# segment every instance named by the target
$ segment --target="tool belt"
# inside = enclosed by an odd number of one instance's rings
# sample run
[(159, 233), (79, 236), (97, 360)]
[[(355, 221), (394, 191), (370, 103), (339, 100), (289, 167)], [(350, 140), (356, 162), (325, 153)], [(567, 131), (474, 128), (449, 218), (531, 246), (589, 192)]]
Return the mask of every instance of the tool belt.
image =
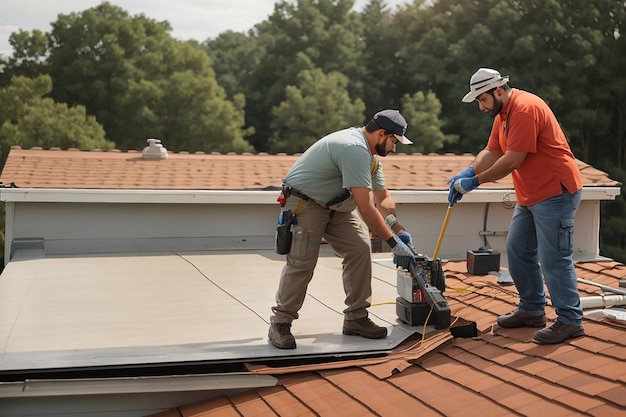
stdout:
[(287, 198), (291, 195), (292, 195), (305, 201), (309, 201), (310, 197), (289, 186), (285, 184), (284, 183), (282, 187), (283, 195)]

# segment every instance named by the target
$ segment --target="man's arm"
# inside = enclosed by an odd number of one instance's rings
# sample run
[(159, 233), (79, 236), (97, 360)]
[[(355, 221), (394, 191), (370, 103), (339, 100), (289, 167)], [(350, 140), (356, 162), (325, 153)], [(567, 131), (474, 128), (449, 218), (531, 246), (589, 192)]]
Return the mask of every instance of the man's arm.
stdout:
[(491, 167), (502, 155), (502, 153), (486, 147), (478, 153), (471, 165), (473, 166), (476, 173), (481, 173), (485, 171)]
[(409, 244), (402, 239), (391, 232), (384, 219), (374, 203), (374, 193), (369, 188), (361, 187), (353, 187), (352, 192), (357, 204), (360, 213), (363, 220), (371, 231), (386, 241), (390, 246), (394, 255), (394, 260), (396, 256), (403, 257), (407, 256), (411, 257), (415, 254), (410, 243), (410, 235), (405, 233), (404, 236), (409, 238)]
[[(392, 214), (395, 218), (396, 214), (396, 208), (395, 201), (387, 189), (382, 190), (377, 190), (373, 191), (374, 199), (376, 203), (376, 207), (384, 219), (386, 219), (388, 215)], [(391, 226), (392, 231), (397, 235), (402, 232), (406, 230), (402, 224), (398, 222), (396, 217), (396, 223)]]
[(526, 152), (508, 151), (504, 154), (485, 147), (477, 156), (472, 164), (477, 174), (479, 184), (495, 181), (504, 177), (512, 172), (516, 168), (520, 166), (526, 156)]
[(379, 236), (386, 241), (394, 235), (387, 226), (382, 213), (393, 210), (395, 213), (395, 204), (394, 202), (390, 209), (388, 198), (383, 198), (379, 205), (383, 204), (388, 208), (380, 208), (385, 211), (381, 212), (374, 203), (374, 193), (371, 189), (364, 187), (352, 187), (352, 193), (355, 199), (357, 206), (362, 218), (365, 223), (373, 233)]

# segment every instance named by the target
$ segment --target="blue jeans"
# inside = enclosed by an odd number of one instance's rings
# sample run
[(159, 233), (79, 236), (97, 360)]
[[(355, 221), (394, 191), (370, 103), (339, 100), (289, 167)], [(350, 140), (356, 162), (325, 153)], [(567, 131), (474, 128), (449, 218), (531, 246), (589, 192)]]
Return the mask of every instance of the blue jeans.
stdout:
[(551, 303), (556, 309), (559, 321), (571, 325), (582, 325), (582, 308), (577, 288), (577, 279), (573, 262), (573, 239), (574, 217), (581, 200), (581, 189), (572, 195), (564, 189), (562, 194), (548, 199), (532, 206), (516, 205), (511, 222), (506, 244), (509, 270), (520, 296), (519, 311), (526, 314), (535, 315), (543, 315), (546, 301), (542, 273), (550, 295)]

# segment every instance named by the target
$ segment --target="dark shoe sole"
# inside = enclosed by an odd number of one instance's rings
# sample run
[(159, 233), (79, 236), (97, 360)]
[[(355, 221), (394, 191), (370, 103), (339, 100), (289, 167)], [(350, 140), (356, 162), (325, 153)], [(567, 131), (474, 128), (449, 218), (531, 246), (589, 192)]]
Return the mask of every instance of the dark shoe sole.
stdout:
[(279, 349), (295, 349), (296, 345), (295, 341), (292, 343), (279, 344), (273, 339), (271, 335), (272, 333), (271, 328), (268, 333), (268, 338), (271, 344), (275, 347)]
[(545, 327), (547, 322), (544, 320), (530, 321), (526, 321), (514, 323), (508, 323), (504, 321), (497, 320), (497, 323), (500, 327), (505, 328), (516, 328), (529, 327), (534, 328)]
[(388, 333), (374, 334), (367, 333), (357, 330), (344, 328), (342, 333), (345, 335), (354, 335), (359, 336), (370, 339), (382, 339), (386, 337)]
[(571, 339), (581, 337), (585, 335), (584, 329), (580, 329), (580, 330), (569, 335), (561, 339), (544, 339), (538, 338), (534, 336), (533, 341), (543, 344), (556, 344), (561, 343), (568, 339)]

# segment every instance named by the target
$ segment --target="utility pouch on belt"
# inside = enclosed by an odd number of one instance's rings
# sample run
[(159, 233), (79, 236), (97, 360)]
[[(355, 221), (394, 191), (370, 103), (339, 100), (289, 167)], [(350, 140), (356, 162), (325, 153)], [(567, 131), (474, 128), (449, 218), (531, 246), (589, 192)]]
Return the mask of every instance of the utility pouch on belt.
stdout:
[(326, 208), (336, 211), (343, 212), (350, 212), (356, 208), (356, 202), (350, 191), (344, 188), (344, 193), (339, 196), (334, 198), (325, 204)]
[(279, 223), (277, 226), (276, 231), (275, 252), (282, 255), (290, 253), (291, 244), (292, 240), (292, 226), (297, 223), (296, 217), (291, 210), (286, 210), (281, 212), (281, 215), (279, 219)]

